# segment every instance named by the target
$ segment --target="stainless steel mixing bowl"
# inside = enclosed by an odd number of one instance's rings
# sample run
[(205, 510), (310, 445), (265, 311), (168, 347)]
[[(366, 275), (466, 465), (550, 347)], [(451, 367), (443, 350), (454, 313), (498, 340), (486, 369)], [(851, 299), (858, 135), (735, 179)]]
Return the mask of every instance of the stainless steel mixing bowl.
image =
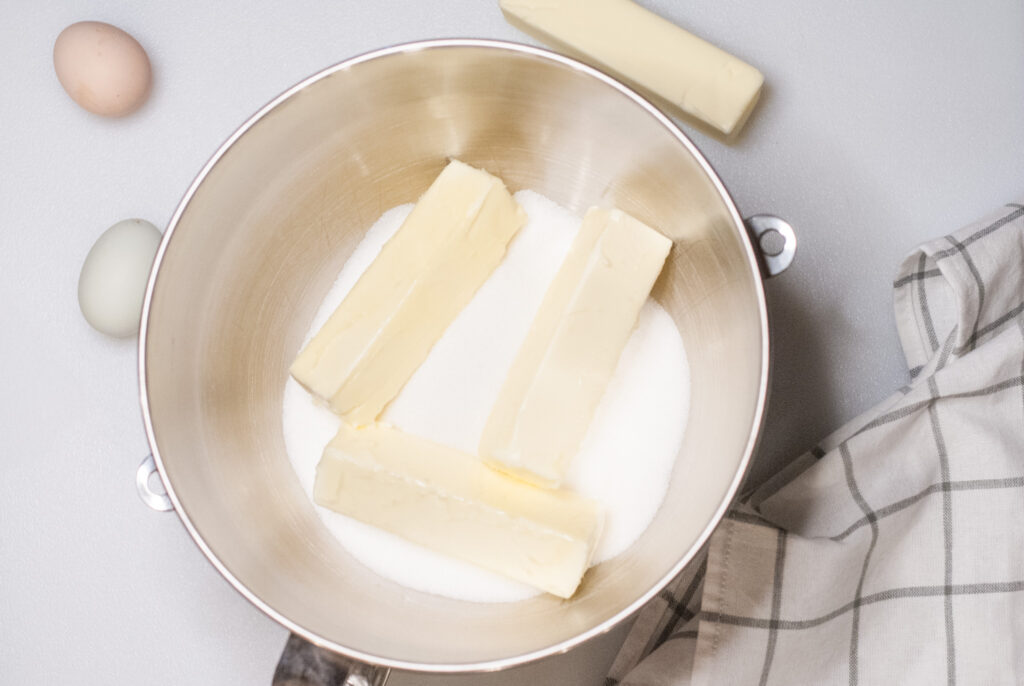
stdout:
[[(223, 145), (189, 189), (166, 230), (146, 295), (139, 349), (142, 407), (153, 458), (173, 507), (204, 554), (239, 592), (280, 623), (308, 640), (359, 661), (387, 667), (446, 672), (498, 669), (569, 649), (630, 616), (677, 574), (702, 546), (734, 497), (753, 450), (764, 410), (770, 361), (762, 276), (786, 268), (795, 243), (786, 223), (765, 216), (745, 225), (719, 178), (689, 140), (660, 111), (613, 79), (570, 59), (522, 45), (476, 40), (445, 40), (402, 45), (348, 60), (305, 80), (264, 107)], [(666, 498), (649, 530), (627, 552), (590, 570), (577, 594), (568, 602), (546, 595), (507, 605), (462, 602), (403, 588), (370, 572), (345, 552), (320, 522), (290, 468), (282, 436), (282, 391), (288, 369), (322, 297), (365, 230), (388, 208), (415, 200), (452, 157), (495, 173), (513, 190), (532, 188), (580, 214), (593, 204), (613, 204), (670, 236), (676, 243), (653, 295), (670, 311), (683, 337), (692, 370), (691, 415)], [(775, 228), (788, 238), (784, 252), (765, 261), (749, 233)], [(147, 492), (148, 501), (160, 507), (161, 497)]]

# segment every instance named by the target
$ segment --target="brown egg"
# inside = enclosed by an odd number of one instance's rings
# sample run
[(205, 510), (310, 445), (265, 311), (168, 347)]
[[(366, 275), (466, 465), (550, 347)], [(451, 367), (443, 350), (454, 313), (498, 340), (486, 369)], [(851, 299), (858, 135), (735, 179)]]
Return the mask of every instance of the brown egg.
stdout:
[(54, 46), (54, 69), (63, 88), (76, 103), (88, 111), (104, 116), (117, 117), (126, 115), (141, 107), (149, 94), (151, 82), (151, 66), (145, 50), (134, 38), (117, 27), (102, 22), (86, 21), (70, 25), (59, 34)]

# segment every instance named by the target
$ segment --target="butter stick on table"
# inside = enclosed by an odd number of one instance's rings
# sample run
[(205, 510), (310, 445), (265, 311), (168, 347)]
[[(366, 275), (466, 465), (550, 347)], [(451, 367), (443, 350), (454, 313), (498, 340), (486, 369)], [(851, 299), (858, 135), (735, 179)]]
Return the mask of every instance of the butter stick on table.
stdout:
[(395, 235), (387, 243), (338, 308), (295, 360), (290, 370), (295, 379), (349, 422), (360, 426), (372, 422), (403, 387), (441, 335), (503, 258), (508, 243), (527, 218), (500, 180), (483, 171), (453, 160), (430, 186)]
[(588, 566), (603, 525), (603, 514), (595, 502), (569, 492), (538, 489), (488, 468), (477, 458), (379, 424), (358, 429), (345, 425), (326, 448), (317, 470), (313, 498), (320, 505), (395, 534), (414, 543), (457, 558), (565, 598), (572, 596)]
[(589, 209), (564, 262), (549, 287), (525, 339), (514, 360), (483, 431), (478, 450), (481, 457), (493, 466), (539, 486), (556, 487), (579, 448), (643, 305), (662, 268), (672, 242), (665, 236), (620, 210)]
[(509, 22), (545, 43), (601, 68), (638, 89), (702, 121), (728, 136), (739, 130), (756, 104), (764, 79), (757, 69), (629, 0), (500, 0), (501, 7)]

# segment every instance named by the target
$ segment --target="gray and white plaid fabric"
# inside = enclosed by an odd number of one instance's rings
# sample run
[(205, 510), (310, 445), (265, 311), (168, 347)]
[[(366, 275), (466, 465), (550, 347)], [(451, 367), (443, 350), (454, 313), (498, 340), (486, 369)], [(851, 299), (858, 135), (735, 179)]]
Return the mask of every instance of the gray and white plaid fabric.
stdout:
[(1024, 684), (1024, 206), (1013, 204), (952, 235), (928, 243), (907, 257), (894, 284), (896, 321), (910, 372), (911, 382), (879, 406), (843, 427), (735, 508), (709, 541), (703, 563), (693, 565), (641, 613), (606, 682), (626, 686), (849, 684)]

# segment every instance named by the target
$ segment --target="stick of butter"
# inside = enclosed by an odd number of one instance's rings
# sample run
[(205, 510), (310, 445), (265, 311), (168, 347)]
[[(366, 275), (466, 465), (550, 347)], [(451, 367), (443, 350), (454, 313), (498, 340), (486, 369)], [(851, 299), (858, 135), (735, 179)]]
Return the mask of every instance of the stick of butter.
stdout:
[(764, 79), (757, 69), (629, 0), (500, 0), (500, 6), (509, 22), (542, 41), (607, 71), (618, 78), (702, 121), (728, 136), (740, 130), (757, 101)]
[(585, 436), (592, 417), (643, 306), (671, 247), (670, 239), (620, 210), (590, 209), (586, 215), (567, 256), (548, 289), (530, 329), (512, 365), (485, 426), (478, 449), (481, 457), (494, 467), (540, 486), (556, 487)]
[(427, 356), (433, 345), (503, 258), (508, 243), (525, 222), (527, 217), (500, 180), (483, 171), (453, 160), (430, 186), (395, 235), (387, 243), (338, 308), (292, 364), (291, 373), (309, 391), (328, 402), (333, 410), (349, 422), (361, 426), (374, 421)]
[(357, 429), (345, 424), (327, 447), (317, 469), (313, 499), (322, 506), (386, 530), (412, 542), (471, 563), (564, 598), (572, 596), (589, 564), (603, 525), (603, 514), (595, 502), (569, 492), (540, 489), (492, 470), (474, 457), (379, 424)]

